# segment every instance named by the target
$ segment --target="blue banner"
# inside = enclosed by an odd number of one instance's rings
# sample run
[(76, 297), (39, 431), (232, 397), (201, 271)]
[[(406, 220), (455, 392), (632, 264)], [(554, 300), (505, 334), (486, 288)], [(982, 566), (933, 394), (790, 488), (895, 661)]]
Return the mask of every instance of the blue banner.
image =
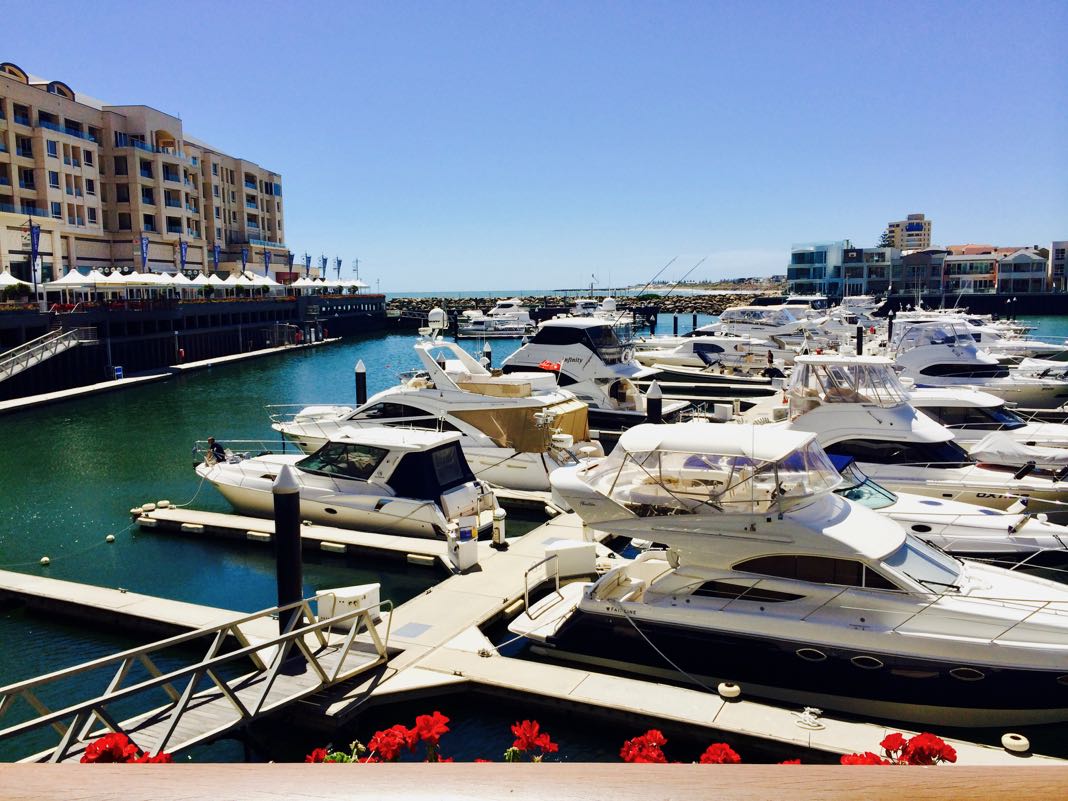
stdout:
[(288, 252), (288, 263), (289, 271), (292, 272), (293, 264), (294, 266), (295, 254), (292, 252)]
[(30, 266), (32, 279), (36, 292), (37, 278), (37, 264), (39, 253), (40, 234), (41, 226), (30, 222), (30, 229), (31, 261)]
[(242, 247), (241, 252), (242, 273), (244, 273), (245, 269), (247, 265), (248, 255), (248, 247)]
[(183, 240), (180, 240), (179, 244), (180, 260), (181, 268), (184, 272), (185, 266), (186, 268), (188, 243)]
[(265, 270), (265, 276), (269, 277), (269, 270), (271, 262), (271, 255), (270, 251), (264, 249), (263, 254), (263, 258)]
[(219, 244), (215, 244), (213, 247), (213, 258), (214, 270), (218, 272), (220, 257), (220, 251), (221, 249)]
[(325, 272), (326, 274), (328, 259), (324, 254), (321, 258), (321, 276), (319, 277), (325, 278)]
[(337, 277), (340, 281), (340, 275), (342, 264), (342, 260), (340, 257), (336, 257), (336, 261)]
[(149, 240), (147, 236), (142, 235), (140, 238), (140, 252), (142, 267), (142, 272), (147, 271), (147, 265), (149, 246)]
[(311, 257), (307, 252), (305, 255), (305, 275), (306, 279), (310, 274)]

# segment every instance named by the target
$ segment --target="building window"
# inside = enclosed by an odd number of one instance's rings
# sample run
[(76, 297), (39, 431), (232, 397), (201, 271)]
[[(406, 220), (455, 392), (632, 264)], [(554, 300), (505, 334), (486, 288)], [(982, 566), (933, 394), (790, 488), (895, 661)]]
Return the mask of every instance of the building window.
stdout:
[(58, 158), (58, 142), (53, 140), (47, 140), (46, 145), (47, 155), (54, 158)]
[(155, 217), (153, 214), (143, 214), (143, 229), (146, 231), (150, 231), (154, 232), (156, 230)]
[(51, 216), (56, 219), (62, 219), (62, 210), (60, 202), (51, 202)]
[(131, 230), (131, 215), (126, 212), (120, 212), (118, 215), (118, 226), (119, 230)]
[(116, 185), (116, 202), (123, 203), (127, 203), (130, 201), (129, 190), (129, 184), (121, 183)]
[(221, 228), (216, 228), (216, 240), (219, 241), (222, 239), (222, 232)]
[(85, 165), (92, 166), (94, 162), (93, 152), (89, 150), (83, 150), (83, 162)]
[(92, 195), (96, 194), (95, 184), (95, 180), (91, 179), (85, 179), (85, 190), (87, 194)]
[(88, 217), (88, 221), (92, 224), (96, 224), (97, 220), (97, 211), (95, 207), (91, 207), (87, 209)]
[(114, 157), (114, 171), (115, 175), (128, 175), (127, 166), (127, 160), (125, 156)]
[(236, 196), (235, 191), (231, 190), (230, 193), (230, 202), (236, 202)]
[(221, 197), (220, 196), (220, 193), (218, 185), (213, 185), (212, 190), (213, 188), (213, 196), (217, 198)]
[(141, 191), (141, 198), (143, 203), (151, 205), (155, 205), (154, 197), (154, 193), (151, 188), (143, 187)]
[(59, 173), (56, 171), (48, 171), (49, 182), (49, 186), (53, 188), (60, 188), (59, 177)]
[(221, 210), (220, 208), (216, 206), (214, 210), (215, 218), (220, 220), (221, 216)]
[(212, 163), (211, 168), (211, 172), (213, 176), (218, 176), (218, 164), (216, 163)]

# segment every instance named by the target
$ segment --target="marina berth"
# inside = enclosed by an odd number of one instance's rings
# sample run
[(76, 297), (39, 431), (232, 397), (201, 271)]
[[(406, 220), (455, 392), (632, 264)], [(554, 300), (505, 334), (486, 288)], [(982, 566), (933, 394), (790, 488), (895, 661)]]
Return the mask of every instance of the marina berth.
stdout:
[(1068, 382), (1024, 373), (1006, 366), (984, 350), (980, 350), (972, 336), (955, 322), (923, 322), (912, 325), (896, 325), (890, 348), (897, 368), (903, 376), (912, 379), (917, 387), (969, 387), (988, 392), (1021, 407), (1047, 409), (1059, 407), (1068, 402)]
[[(592, 428), (619, 431), (644, 421), (647, 414), (645, 398), (636, 385), (636, 381), (655, 378), (656, 372), (633, 361), (630, 349), (624, 346), (610, 323), (594, 318), (558, 318), (543, 322), (534, 337), (505, 359), (501, 367), (506, 375), (534, 371), (557, 375), (560, 387), (570, 392), (589, 405), (590, 424)], [(663, 405), (664, 419), (670, 419), (689, 407), (688, 403), (680, 401), (666, 401)]]
[(528, 371), (506, 374), (486, 369), (455, 343), (437, 339), (418, 342), (414, 348), (423, 368), (405, 376), (401, 384), (377, 393), (360, 405), (275, 406), (271, 408), (272, 428), (306, 452), (315, 451), (344, 429), (381, 426), (458, 433), (465, 457), (475, 476), (498, 487), (527, 491), (549, 491), (549, 474), (559, 466), (577, 463), (579, 451), (588, 447), (601, 454), (601, 445), (590, 438), (586, 404), (556, 386), (556, 373), (543, 371)]
[(1059, 482), (1055, 476), (977, 462), (954, 440), (952, 432), (909, 404), (910, 394), (898, 379), (889, 360), (881, 356), (799, 356), (782, 400), (768, 399), (747, 412), (746, 419), (777, 421), (781, 429), (813, 432), (829, 454), (853, 458), (865, 473), (894, 492), (904, 492), (1004, 509), (1012, 508), (1021, 498), (1029, 498), (1029, 512), (1060, 512), (1068, 498), (1068, 483)]
[(554, 473), (553, 488), (594, 529), (662, 544), (589, 583), (570, 585), (536, 603), (509, 628), (531, 639), (538, 654), (714, 687), (723, 681), (739, 684), (745, 693), (783, 702), (923, 724), (982, 726), (1068, 721), (1068, 587), (981, 563), (961, 561), (906, 532), (897, 522), (834, 493), (843, 482), (813, 434), (762, 426), (689, 423), (637, 427), (624, 434), (612, 455)]
[(301, 517), (321, 524), (416, 537), (445, 538), (450, 531), (467, 529), (470, 537), (490, 532), (497, 503), (492, 491), (474, 477), (461, 451), (459, 433), (380, 427), (344, 428), (311, 455), (287, 453), (260, 453), (254, 456), (229, 453), (225, 460), (218, 459), (212, 449), (206, 449), (204, 461), (195, 466), (196, 473), (211, 483), (239, 513), (267, 517), (274, 516), (273, 484), (283, 466), (290, 466), (299, 485)]

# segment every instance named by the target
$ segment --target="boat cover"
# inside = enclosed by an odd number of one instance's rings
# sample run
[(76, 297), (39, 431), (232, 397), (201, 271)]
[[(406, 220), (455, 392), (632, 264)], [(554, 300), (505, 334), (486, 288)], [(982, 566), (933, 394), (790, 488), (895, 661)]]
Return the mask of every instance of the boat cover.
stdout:
[(1068, 448), (1055, 448), (1026, 445), (1013, 439), (1010, 435), (1004, 432), (994, 431), (970, 448), (970, 455), (979, 461), (994, 464), (1017, 466), (1022, 466), (1033, 460), (1038, 468), (1046, 468), (1059, 469), (1068, 465)]

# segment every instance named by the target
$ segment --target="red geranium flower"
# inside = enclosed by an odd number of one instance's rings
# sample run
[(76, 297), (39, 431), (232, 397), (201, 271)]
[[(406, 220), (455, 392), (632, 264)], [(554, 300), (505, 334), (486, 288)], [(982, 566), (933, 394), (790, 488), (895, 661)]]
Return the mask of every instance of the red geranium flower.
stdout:
[(901, 733), (894, 732), (890, 734), (881, 741), (880, 746), (886, 751), (888, 756), (895, 754), (903, 750), (907, 741)]
[(515, 738), (513, 747), (521, 751), (529, 751), (537, 748), (542, 754), (558, 752), (558, 744), (551, 741), (550, 735), (546, 732), (541, 732), (538, 721), (525, 720), (512, 725), (511, 730)]
[(397, 724), (385, 730), (376, 732), (367, 745), (370, 751), (380, 756), (383, 761), (394, 761), (398, 758), (401, 748), (405, 746), (412, 748), (414, 744), (411, 731), (401, 724)]
[(643, 735), (633, 738), (625, 742), (620, 751), (621, 758), (627, 763), (666, 763), (666, 758), (662, 750), (667, 741), (663, 734), (659, 730), (651, 729)]
[(895, 764), (885, 759), (871, 752), (865, 752), (861, 754), (853, 754), (843, 755), (840, 759), (841, 765), (888, 765)]
[(475, 760), (474, 758), (474, 763), (491, 763), (494, 761), (490, 760), (481, 758), (476, 758)]
[(139, 757), (130, 761), (134, 763), (157, 764), (169, 764), (173, 763), (173, 758), (169, 753), (161, 752), (153, 756), (152, 756), (146, 752)]
[(415, 726), (412, 731), (418, 738), (429, 745), (436, 746), (443, 735), (449, 731), (448, 725), (449, 719), (437, 710), (430, 715), (419, 715), (416, 719)]
[(736, 764), (741, 762), (740, 756), (728, 745), (724, 743), (714, 743), (708, 747), (699, 759), (699, 764)]
[(793, 759), (791, 760), (785, 760), (777, 764), (780, 765), (800, 765), (801, 763), (800, 759)]
[(325, 759), (328, 753), (327, 748), (316, 748), (304, 758), (304, 763), (322, 763)]
[(901, 761), (910, 765), (934, 765), (940, 762), (956, 762), (956, 751), (940, 738), (930, 733), (922, 733), (914, 736), (905, 744), (901, 757)]
[(136, 758), (141, 750), (123, 732), (114, 732), (101, 737), (87, 746), (80, 762), (85, 763), (126, 763)]

